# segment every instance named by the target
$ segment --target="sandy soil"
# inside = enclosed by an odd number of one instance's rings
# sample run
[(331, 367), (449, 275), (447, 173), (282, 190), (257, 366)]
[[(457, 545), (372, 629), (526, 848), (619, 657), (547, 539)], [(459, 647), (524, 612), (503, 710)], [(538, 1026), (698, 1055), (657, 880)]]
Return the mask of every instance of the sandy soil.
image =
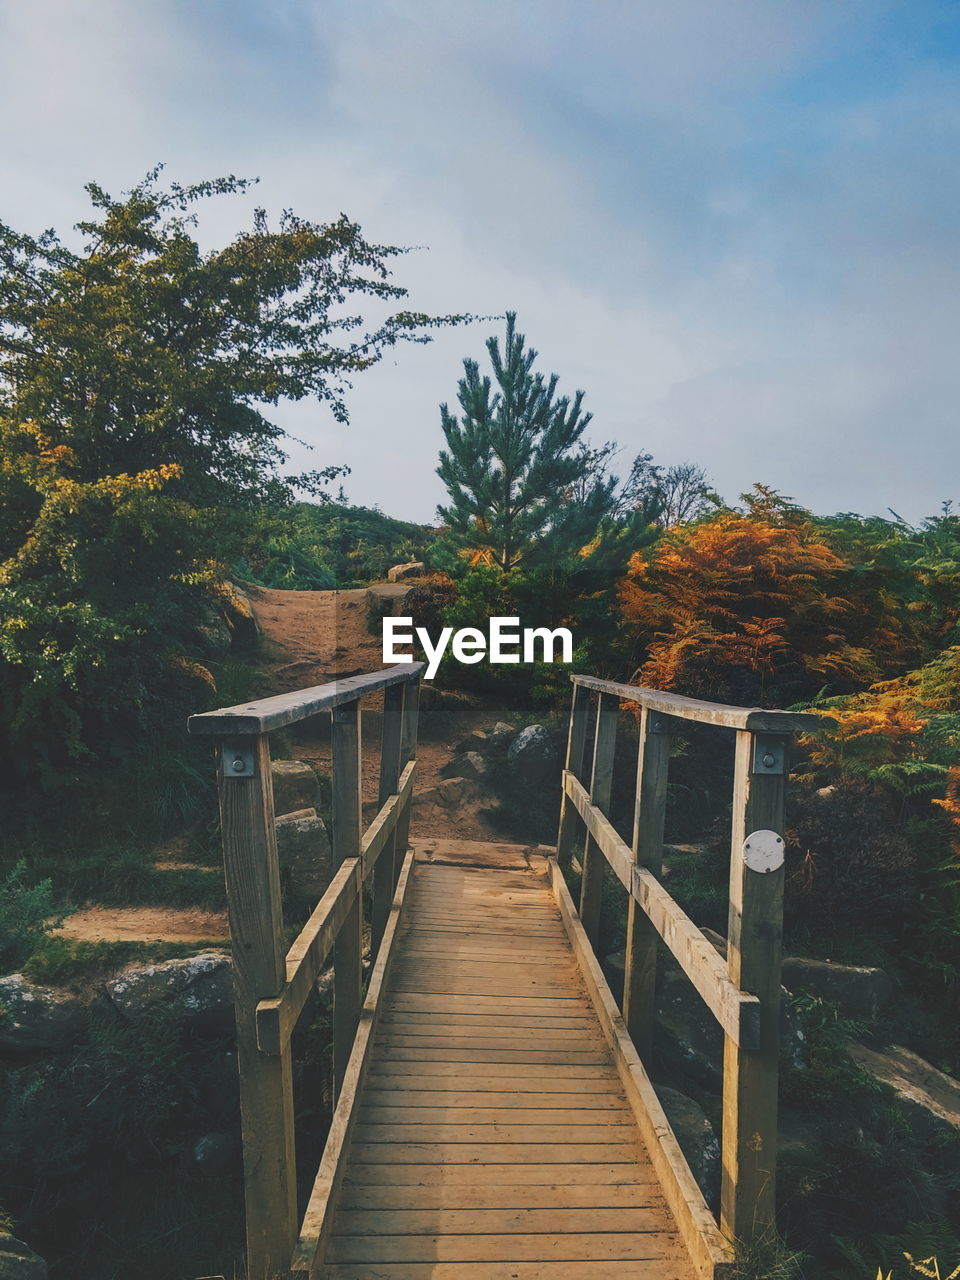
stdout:
[(230, 937), (225, 914), (195, 908), (181, 909), (146, 907), (117, 908), (92, 905), (84, 908), (68, 917), (57, 932), (66, 938), (89, 941), (157, 941), (194, 942), (226, 940)]

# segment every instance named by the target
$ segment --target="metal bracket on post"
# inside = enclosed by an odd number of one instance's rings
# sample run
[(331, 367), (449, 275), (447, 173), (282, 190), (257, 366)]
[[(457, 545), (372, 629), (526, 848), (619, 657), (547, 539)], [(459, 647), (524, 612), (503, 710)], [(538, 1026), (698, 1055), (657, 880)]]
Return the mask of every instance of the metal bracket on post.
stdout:
[(221, 745), (223, 778), (252, 778), (256, 773), (254, 745), (252, 741), (244, 740), (224, 740)]
[(754, 736), (754, 752), (752, 766), (753, 774), (772, 775), (777, 775), (785, 773), (785, 743), (783, 738), (778, 736), (759, 733)]
[(335, 706), (332, 711), (332, 719), (334, 723), (343, 724), (351, 724), (356, 717), (356, 703), (352, 701)]
[(647, 733), (665, 733), (667, 729), (666, 717), (662, 714), (658, 712), (648, 711), (647, 716)]

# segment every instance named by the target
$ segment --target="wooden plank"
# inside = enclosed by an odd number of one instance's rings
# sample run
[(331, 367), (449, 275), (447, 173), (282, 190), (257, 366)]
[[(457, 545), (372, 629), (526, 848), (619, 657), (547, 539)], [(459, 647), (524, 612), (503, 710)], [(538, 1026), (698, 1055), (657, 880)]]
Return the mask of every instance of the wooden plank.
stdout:
[(814, 714), (732, 706), (703, 701), (648, 688), (604, 680), (584, 675), (575, 674), (570, 677), (573, 684), (616, 697), (620, 701), (639, 703), (652, 711), (666, 715), (727, 728), (757, 732), (789, 734), (811, 730), (821, 723), (821, 718)]
[[(769, 829), (783, 836), (786, 772), (767, 774), (753, 772), (755, 738), (746, 732), (737, 737), (733, 807), (728, 938), (728, 969), (731, 982), (756, 994), (760, 1003), (760, 1028), (756, 1049), (740, 1048), (728, 1034), (724, 1047), (721, 1215), (721, 1228), (746, 1246), (770, 1233), (775, 1222), (775, 1195), (781, 963), (784, 868), (766, 873), (749, 870), (742, 856), (742, 842), (749, 832)], [(787, 741), (780, 741), (781, 760), (786, 758)]]
[(624, 1260), (527, 1261), (514, 1259), (509, 1261), (451, 1262), (377, 1262), (375, 1272), (371, 1272), (369, 1263), (329, 1265), (324, 1271), (325, 1280), (374, 1280), (423, 1280), (685, 1280), (690, 1273), (685, 1265), (662, 1256), (658, 1259)]
[(713, 947), (648, 869), (634, 864), (631, 851), (601, 811), (589, 803), (586, 794), (576, 781), (570, 783), (572, 797), (581, 810), (598, 848), (608, 860), (619, 878), (627, 886), (653, 927), (666, 944), (705, 1003), (726, 1033), (738, 1043), (755, 1044), (759, 1035), (759, 1003), (756, 997), (741, 990), (732, 982), (726, 965)]
[(394, 991), (391, 1000), (391, 1010), (414, 1010), (420, 1012), (482, 1012), (500, 1007), (504, 1008), (505, 1013), (533, 1013), (539, 1016), (569, 1016), (571, 1012), (582, 1013), (584, 1006), (583, 996), (575, 995), (563, 998), (549, 999), (542, 996), (529, 997), (512, 994), (506, 997), (489, 995), (475, 996), (464, 996), (446, 993), (423, 993)]
[[(602, 692), (598, 704), (589, 802), (604, 814), (609, 808), (611, 795), (619, 704), (619, 699)], [(592, 945), (596, 946), (599, 936), (600, 914), (605, 876), (604, 859), (588, 824), (583, 853), (583, 864), (580, 899), (580, 916)]]
[(404, 1044), (427, 1043), (438, 1038), (445, 1043), (529, 1044), (533, 1037), (541, 1047), (555, 1047), (600, 1042), (596, 1027), (587, 1026), (534, 1029), (527, 1027), (511, 1027), (447, 1025), (434, 1021), (430, 1024), (399, 1025), (391, 1021), (382, 1027), (384, 1044)]
[(473, 1048), (424, 1048), (398, 1047), (389, 1049), (389, 1056), (392, 1062), (428, 1062), (502, 1064), (531, 1064), (558, 1065), (569, 1064), (600, 1065), (606, 1063), (607, 1055), (604, 1051), (540, 1050), (535, 1047), (524, 1049), (499, 1048), (495, 1049)]
[[(520, 1063), (486, 1063), (476, 1078), (465, 1073), (462, 1065), (438, 1060), (423, 1061), (413, 1067), (391, 1055), (378, 1059), (371, 1068), (371, 1080), (375, 1077), (403, 1076), (408, 1079), (423, 1080), (431, 1078), (430, 1088), (442, 1087), (433, 1080), (453, 1079), (455, 1088), (462, 1088), (466, 1080), (470, 1079), (470, 1088), (483, 1089), (485, 1081), (493, 1081), (502, 1076), (512, 1080), (511, 1088), (520, 1089), (529, 1085), (535, 1092), (543, 1089), (545, 1081), (544, 1073), (538, 1064)], [(581, 1090), (588, 1087), (592, 1092), (600, 1087), (601, 1082), (615, 1082), (619, 1076), (609, 1061), (601, 1064), (577, 1063), (558, 1064), (548, 1077), (551, 1090), (565, 1088), (568, 1083)]]
[(597, 1260), (605, 1257), (618, 1260), (663, 1260), (665, 1251), (675, 1252), (675, 1237), (664, 1239), (661, 1233), (558, 1233), (548, 1235), (485, 1235), (451, 1236), (433, 1235), (335, 1236), (331, 1238), (330, 1262), (360, 1262), (365, 1264), (404, 1261), (452, 1261), (551, 1260), (562, 1254), (565, 1261)]
[(275, 1057), (262, 1054), (258, 1048), (256, 1012), (260, 1000), (277, 997), (286, 979), (282, 942), (282, 913), (268, 740), (262, 735), (253, 740), (253, 776), (224, 777), (222, 765), (219, 774), (220, 815), (232, 950), (243, 1146), (247, 1257), (250, 1277), (272, 1275), (285, 1269), (296, 1234), (296, 1181), (291, 1056), (288, 1042)]
[(323, 1155), (307, 1206), (296, 1247), (289, 1264), (292, 1275), (313, 1273), (324, 1248), (332, 1220), (332, 1209), (344, 1170), (344, 1155), (357, 1118), (358, 1102), (368, 1067), (370, 1047), (375, 1033), (413, 861), (412, 853), (404, 863), (386, 924), (381, 947), (373, 967), (357, 1033), (325, 1145)]
[(525, 1107), (467, 1106), (438, 1105), (435, 1101), (418, 1107), (390, 1104), (372, 1106), (366, 1095), (358, 1117), (362, 1122), (374, 1125), (429, 1125), (437, 1123), (474, 1126), (481, 1125), (586, 1126), (599, 1131), (608, 1127), (634, 1126), (632, 1115), (624, 1102), (619, 1109), (587, 1110), (579, 1107), (569, 1095), (562, 1095), (567, 1105), (557, 1108), (540, 1106), (541, 1098), (533, 1100), (527, 1095), (514, 1095), (514, 1101), (523, 1098)]
[[(460, 1028), (485, 1027), (504, 1029), (517, 1027), (529, 1032), (561, 1028), (570, 1029), (593, 1030), (597, 1024), (585, 1014), (580, 1017), (543, 1017), (527, 1015), (503, 1015), (464, 1013), (446, 1013), (440, 1021), (443, 1026)], [(381, 1021), (383, 1026), (395, 1029), (412, 1030), (418, 1028), (435, 1026), (439, 1023), (435, 1014), (397, 1011), (384, 1015)]]
[(700, 1275), (711, 1280), (720, 1280), (720, 1276), (732, 1276), (733, 1260), (730, 1248), (719, 1230), (681, 1151), (652, 1084), (633, 1045), (585, 932), (577, 916), (559, 866), (554, 859), (551, 864), (552, 883), (570, 937), (603, 1031), (613, 1052), (617, 1069), (652, 1164), (660, 1180), (665, 1199), (675, 1219), (681, 1236)]
[(551, 1206), (538, 1208), (513, 1206), (495, 1209), (457, 1209), (444, 1207), (436, 1209), (381, 1209), (376, 1212), (342, 1209), (336, 1215), (336, 1236), (406, 1236), (435, 1235), (447, 1237), (501, 1234), (516, 1234), (526, 1236), (629, 1232), (662, 1234), (665, 1214), (661, 1203), (626, 1207), (559, 1208)]
[(549, 1162), (509, 1163), (466, 1163), (408, 1161), (389, 1164), (361, 1161), (354, 1150), (344, 1173), (343, 1186), (403, 1186), (453, 1188), (502, 1188), (508, 1184), (516, 1186), (632, 1186), (649, 1183), (652, 1173), (649, 1161), (617, 1160), (582, 1163), (570, 1159)]
[(614, 1143), (610, 1142), (546, 1144), (538, 1143), (388, 1143), (354, 1144), (350, 1160), (365, 1164), (401, 1164), (510, 1165), (564, 1163), (591, 1164), (633, 1163), (644, 1158), (644, 1149), (635, 1136), (631, 1143)]
[(528, 1081), (525, 1089), (519, 1081), (509, 1086), (502, 1082), (499, 1090), (494, 1086), (483, 1091), (472, 1081), (459, 1078), (460, 1087), (443, 1090), (432, 1088), (430, 1081), (423, 1081), (420, 1087), (412, 1083), (407, 1089), (393, 1080), (394, 1088), (380, 1088), (368, 1077), (363, 1103), (370, 1108), (390, 1109), (400, 1113), (408, 1109), (430, 1108), (446, 1113), (448, 1109), (485, 1110), (573, 1110), (591, 1113), (621, 1110), (627, 1105), (615, 1081), (586, 1083), (582, 1080), (568, 1081), (563, 1089), (551, 1079), (543, 1082), (544, 1093)]
[(400, 1143), (477, 1144), (529, 1143), (537, 1145), (577, 1143), (585, 1141), (613, 1145), (625, 1145), (633, 1149), (636, 1144), (636, 1126), (632, 1123), (597, 1125), (591, 1133), (583, 1134), (579, 1125), (572, 1130), (565, 1125), (542, 1125), (530, 1123), (467, 1125), (443, 1122), (431, 1124), (357, 1124), (355, 1138), (358, 1144), (379, 1144), (392, 1145)]
[[(633, 860), (660, 881), (663, 867), (663, 841), (671, 741), (662, 717), (643, 706), (641, 713), (632, 848)], [(628, 903), (625, 949), (625, 967), (622, 1012), (628, 1031), (642, 1058), (649, 1060), (653, 1052), (654, 1007), (658, 934), (648, 915), (639, 905), (631, 890)]]
[[(332, 790), (333, 860), (338, 868), (344, 861), (361, 856), (361, 730), (359, 715), (359, 700), (355, 700), (334, 707), (332, 715)], [(344, 1079), (360, 1015), (362, 982), (362, 896), (358, 895), (349, 909), (334, 944), (333, 1073), (334, 1098), (338, 1095)]]
[(261, 1052), (277, 1055), (288, 1042), (297, 1020), (321, 973), (341, 927), (354, 905), (360, 891), (361, 865), (359, 858), (351, 858), (342, 864), (320, 902), (287, 954), (285, 964), (286, 982), (279, 996), (259, 1002), (257, 1009), (257, 1038)]
[(635, 1207), (663, 1203), (656, 1180), (651, 1173), (648, 1182), (631, 1184), (599, 1183), (529, 1185), (508, 1183), (497, 1185), (408, 1185), (342, 1186), (338, 1205), (345, 1210), (437, 1209), (598, 1208)]
[[(574, 686), (568, 734), (565, 769), (579, 779), (583, 773), (590, 702), (589, 691), (579, 686)], [(561, 806), (557, 842), (557, 856), (563, 867), (568, 864), (576, 848), (582, 846), (582, 837), (577, 812), (568, 802), (568, 798), (565, 792), (561, 795)]]
[(298, 722), (322, 711), (329, 710), (400, 682), (408, 683), (416, 681), (425, 666), (421, 661), (383, 669), (375, 672), (332, 681), (325, 684), (265, 698), (244, 704), (193, 715), (188, 720), (188, 729), (191, 734), (229, 736), (265, 733)]

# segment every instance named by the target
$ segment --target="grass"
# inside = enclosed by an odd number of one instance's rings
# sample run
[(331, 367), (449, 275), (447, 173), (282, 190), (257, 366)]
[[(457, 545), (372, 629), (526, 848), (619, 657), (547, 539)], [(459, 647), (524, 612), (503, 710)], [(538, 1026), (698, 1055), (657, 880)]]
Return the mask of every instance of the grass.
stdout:
[(116, 941), (89, 941), (65, 938), (57, 935), (47, 935), (22, 965), (23, 972), (30, 980), (41, 985), (66, 986), (79, 985), (107, 978), (130, 963), (155, 964), (172, 959), (183, 959), (207, 950), (224, 948), (223, 939), (183, 943), (166, 942)]

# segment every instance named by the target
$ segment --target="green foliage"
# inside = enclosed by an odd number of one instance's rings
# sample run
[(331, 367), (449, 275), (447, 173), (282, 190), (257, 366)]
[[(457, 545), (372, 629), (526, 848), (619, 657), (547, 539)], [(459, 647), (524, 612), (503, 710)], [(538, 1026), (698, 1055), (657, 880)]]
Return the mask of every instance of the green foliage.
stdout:
[(348, 219), (317, 225), (285, 211), (275, 229), (258, 210), (252, 228), (221, 248), (203, 252), (193, 234), (197, 206), (209, 198), (243, 192), (249, 184), (233, 177), (163, 190), (156, 170), (120, 200), (89, 184), (93, 216), (79, 225), (83, 248), (69, 249), (52, 231), (35, 238), (0, 225), (0, 695), (6, 712), (0, 738), (0, 762), (11, 777), (26, 771), (49, 784), (69, 778), (79, 760), (137, 739), (138, 734), (201, 702), (205, 670), (192, 661), (192, 632), (238, 543), (249, 512), (263, 502), (287, 502), (296, 486), (316, 492), (337, 473), (336, 467), (282, 479), (284, 431), (268, 414), (282, 400), (318, 399), (343, 423), (348, 382), (400, 341), (426, 341), (429, 326), (461, 320), (398, 311), (366, 332), (344, 305), (357, 298), (393, 304), (406, 292), (389, 281), (389, 263), (401, 250), (369, 243)]
[[(615, 479), (594, 475), (593, 455), (582, 447), (581, 438), (592, 416), (582, 412), (583, 392), (556, 398), (557, 374), (546, 380), (532, 369), (538, 352), (525, 348), (525, 336), (515, 331), (515, 313), (508, 312), (503, 352), (496, 337), (486, 341), (497, 390), (488, 376), (481, 377), (477, 361), (466, 358), (457, 396), (463, 416), (451, 414), (446, 404), (441, 404), (441, 423), (448, 449), (441, 451), (438, 472), (450, 493), (450, 506), (438, 508), (439, 517), (448, 528), (447, 540), (472, 563), (491, 563), (507, 574), (518, 566), (555, 565), (559, 559), (579, 553), (608, 524), (613, 526)], [(627, 513), (617, 522), (623, 536), (637, 537), (646, 523), (640, 513)]]
[(427, 558), (434, 539), (434, 531), (420, 525), (391, 518), (377, 509), (349, 506), (339, 501), (263, 507), (254, 517), (244, 539), (243, 561), (238, 565), (240, 576), (263, 586), (288, 589), (317, 589), (348, 588), (384, 578), (392, 565)]
[(44, 937), (56, 914), (52, 883), (48, 878), (30, 883), (26, 875), (26, 861), (20, 860), (6, 874), (0, 873), (0, 972), (6, 972), (20, 965)]
[(154, 964), (171, 959), (186, 958), (206, 950), (223, 947), (223, 942), (211, 940), (187, 943), (123, 941), (89, 941), (66, 938), (58, 935), (47, 935), (38, 943), (22, 965), (22, 970), (30, 980), (41, 985), (64, 986), (79, 985), (108, 977), (130, 963)]

